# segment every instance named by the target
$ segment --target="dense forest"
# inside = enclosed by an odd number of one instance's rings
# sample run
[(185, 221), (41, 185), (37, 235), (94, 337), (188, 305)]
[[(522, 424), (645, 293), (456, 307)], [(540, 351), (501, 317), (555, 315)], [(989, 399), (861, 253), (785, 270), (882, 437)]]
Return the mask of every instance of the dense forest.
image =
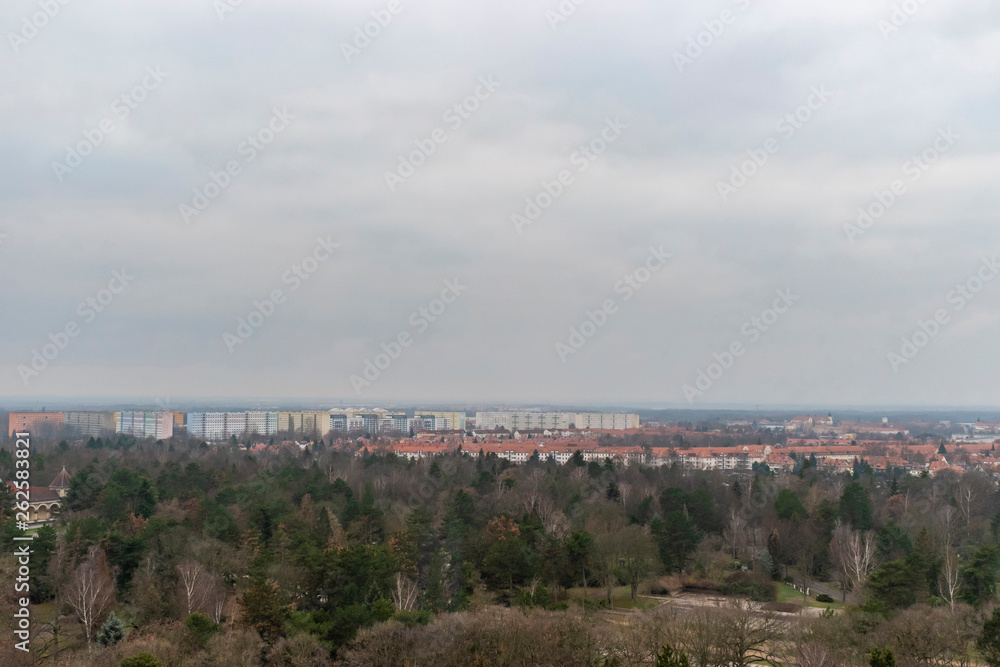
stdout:
[[(564, 465), (536, 459), (518, 467), (498, 458), (460, 452), (417, 462), (339, 442), (247, 452), (235, 445), (213, 446), (180, 438), (157, 442), (119, 438), (36, 443), (32, 456), (33, 485), (44, 486), (65, 466), (73, 479), (58, 520), (36, 531), (31, 564), (32, 652), (28, 657), (13, 648), (14, 585), (0, 588), (0, 664), (133, 665), (697, 665), (799, 664), (805, 667), (1000, 664), (1000, 612), (993, 614), (1000, 557), (1000, 497), (995, 480), (985, 473), (879, 476), (861, 461), (841, 475), (819, 470), (804, 458), (794, 474), (773, 475), (769, 470), (693, 472), (673, 467), (620, 467), (576, 457)], [(0, 486), (0, 581), (15, 580), (13, 495)], [(0, 451), (0, 478), (10, 480), (14, 465), (11, 445)]]

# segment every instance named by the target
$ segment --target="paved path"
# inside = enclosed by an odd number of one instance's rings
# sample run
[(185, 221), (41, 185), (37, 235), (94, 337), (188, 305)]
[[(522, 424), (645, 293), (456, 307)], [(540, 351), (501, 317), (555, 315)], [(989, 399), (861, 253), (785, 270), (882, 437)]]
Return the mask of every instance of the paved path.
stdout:
[[(826, 584), (807, 578), (806, 581), (812, 595), (814, 595), (822, 593), (828, 595), (838, 602), (843, 601), (843, 592)], [(790, 568), (789, 575), (793, 577), (796, 584), (801, 585), (802, 579), (798, 572)], [(852, 602), (850, 594), (848, 597), (848, 603)]]

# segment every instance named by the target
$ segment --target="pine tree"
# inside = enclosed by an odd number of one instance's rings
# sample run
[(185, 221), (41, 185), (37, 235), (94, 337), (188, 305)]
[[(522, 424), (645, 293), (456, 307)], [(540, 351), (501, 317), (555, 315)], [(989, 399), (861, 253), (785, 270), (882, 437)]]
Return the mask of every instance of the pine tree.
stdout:
[(687, 654), (679, 650), (675, 651), (670, 645), (664, 645), (656, 659), (656, 667), (689, 667), (689, 660)]
[(883, 649), (874, 649), (869, 656), (869, 661), (870, 667), (896, 667), (896, 662), (894, 654), (892, 650), (888, 648)]
[(96, 639), (97, 643), (102, 646), (110, 646), (115, 644), (124, 638), (124, 626), (120, 618), (112, 611), (98, 633)]
[(986, 663), (991, 667), (1000, 667), (1000, 608), (996, 608), (993, 612), (991, 617), (986, 620), (980, 635), (976, 640), (976, 648)]

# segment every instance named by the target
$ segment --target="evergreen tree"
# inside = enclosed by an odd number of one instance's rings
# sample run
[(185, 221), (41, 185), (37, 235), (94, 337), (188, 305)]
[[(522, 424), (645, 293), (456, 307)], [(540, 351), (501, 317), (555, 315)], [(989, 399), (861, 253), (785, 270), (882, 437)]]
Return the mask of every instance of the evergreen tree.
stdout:
[(124, 638), (124, 626), (120, 618), (112, 611), (96, 636), (97, 643), (102, 646), (110, 646), (115, 644)]
[(651, 530), (662, 563), (668, 572), (681, 572), (687, 564), (701, 539), (702, 535), (686, 513), (679, 511), (669, 513), (665, 521), (656, 516), (651, 523)]
[(870, 530), (873, 526), (873, 506), (868, 493), (861, 484), (854, 482), (845, 487), (840, 500), (840, 514), (843, 521), (858, 530)]
[(975, 645), (983, 660), (991, 667), (1000, 667), (1000, 607), (993, 609), (992, 615), (985, 622), (981, 632), (976, 641)]
[(657, 656), (655, 667), (689, 667), (689, 660), (686, 653), (679, 650), (675, 650), (668, 644), (663, 647)]
[(798, 498), (790, 489), (784, 489), (779, 492), (774, 503), (775, 509), (779, 518), (787, 520), (795, 518), (807, 518), (807, 511)]
[(199, 646), (204, 646), (211, 637), (219, 630), (219, 626), (204, 614), (197, 612), (192, 612), (185, 620), (184, 624), (195, 643)]
[(888, 648), (883, 649), (874, 649), (869, 656), (869, 661), (870, 667), (896, 667), (896, 662), (894, 654), (892, 650)]

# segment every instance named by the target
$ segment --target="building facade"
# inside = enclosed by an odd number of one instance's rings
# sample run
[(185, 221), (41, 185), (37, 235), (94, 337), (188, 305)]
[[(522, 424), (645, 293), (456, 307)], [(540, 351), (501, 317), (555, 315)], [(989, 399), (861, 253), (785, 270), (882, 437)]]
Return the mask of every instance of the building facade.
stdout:
[(115, 431), (121, 433), (139, 438), (149, 438), (164, 439), (172, 437), (174, 420), (173, 413), (165, 412), (137, 411), (124, 411), (115, 413)]
[(75, 411), (65, 412), (65, 425), (70, 432), (79, 435), (97, 437), (104, 436), (116, 431), (115, 412)]
[(278, 412), (278, 431), (302, 435), (310, 435), (315, 433), (322, 437), (326, 437), (331, 432), (331, 416), (330, 412), (305, 411), (303, 412)]
[(65, 414), (61, 412), (9, 412), (8, 429), (9, 437), (13, 437), (16, 432), (26, 432), (39, 437), (53, 437), (61, 433), (65, 426)]
[(187, 416), (189, 436), (211, 441), (221, 441), (232, 437), (253, 434), (264, 436), (274, 435), (279, 429), (279, 413), (262, 411), (245, 411), (241, 412), (219, 412), (189, 413)]
[(426, 410), (416, 410), (413, 416), (438, 418), (449, 420), (450, 429), (455, 430), (466, 430), (466, 414), (462, 412), (432, 411)]
[(499, 427), (508, 430), (565, 430), (570, 428), (604, 430), (622, 430), (640, 427), (640, 420), (638, 414), (598, 413), (573, 413), (521, 411), (517, 412), (476, 412), (476, 430), (481, 431), (491, 431)]

